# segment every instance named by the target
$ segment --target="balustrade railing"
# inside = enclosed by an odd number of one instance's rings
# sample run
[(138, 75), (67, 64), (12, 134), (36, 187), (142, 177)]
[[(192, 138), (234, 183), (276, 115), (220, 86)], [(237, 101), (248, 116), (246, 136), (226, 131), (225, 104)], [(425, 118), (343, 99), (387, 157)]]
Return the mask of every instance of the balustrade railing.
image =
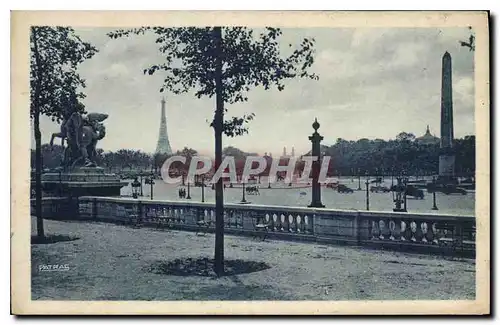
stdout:
[[(444, 251), (446, 250), (475, 252), (475, 217), (468, 216), (360, 211), (253, 205), (224, 204), (224, 225), (226, 233), (255, 235), (258, 231), (265, 231), (267, 236), (284, 239), (296, 239), (341, 242), (364, 246), (377, 245), (414, 249), (427, 248)], [(182, 230), (197, 230), (202, 224), (208, 232), (215, 229), (215, 206), (210, 203), (177, 202), (104, 197), (79, 197), (79, 218), (91, 219), (135, 225), (176, 228)]]
[(421, 214), (387, 213), (376, 213), (364, 212), (360, 214), (360, 233), (361, 241), (366, 242), (425, 248), (443, 248), (464, 251), (474, 251), (475, 247), (475, 218), (466, 216), (425, 215)]

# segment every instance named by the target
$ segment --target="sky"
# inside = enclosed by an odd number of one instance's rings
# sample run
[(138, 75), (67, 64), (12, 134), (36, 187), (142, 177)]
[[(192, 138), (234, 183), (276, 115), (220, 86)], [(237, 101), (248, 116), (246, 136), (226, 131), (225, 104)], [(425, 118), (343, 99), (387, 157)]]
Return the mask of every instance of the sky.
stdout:
[[(289, 153), (294, 146), (296, 154), (308, 152), (311, 146), (308, 136), (313, 132), (312, 125), (316, 117), (321, 126), (318, 131), (324, 138), (322, 145), (333, 145), (338, 137), (353, 141), (361, 138), (376, 139), (392, 139), (402, 131), (414, 133), (417, 137), (423, 135), (428, 124), (432, 134), (439, 136), (440, 117), (441, 63), (443, 53), (448, 50), (452, 58), (454, 133), (457, 138), (474, 134), (474, 55), (466, 47), (460, 47), (458, 40), (468, 40), (471, 31), (465, 28), (362, 28), (309, 28), (305, 29), (284, 29), (279, 42), (297, 44), (305, 37), (313, 37), (316, 42), (315, 62), (310, 71), (318, 74), (319, 80), (300, 79), (288, 81), (284, 90), (255, 88), (249, 92), (249, 102), (227, 105), (231, 117), (255, 112), (255, 117), (249, 126), (249, 133), (240, 137), (223, 139), (223, 146), (234, 146), (248, 152), (281, 154), (285, 146)], [(153, 34), (111, 39), (105, 34), (114, 29), (102, 28), (75, 28), (76, 33), (85, 41), (94, 45), (99, 51), (94, 57), (81, 64), (78, 71), (87, 82), (85, 103), (87, 112), (109, 113), (106, 125), (106, 137), (98, 143), (98, 147), (113, 151), (124, 148), (153, 152), (156, 148), (160, 123), (161, 98), (165, 96), (168, 134), (172, 149), (176, 151), (186, 146), (196, 149), (199, 153), (213, 155), (214, 149), (213, 129), (209, 127), (215, 106), (215, 98), (198, 99), (190, 93), (179, 95), (159, 92), (163, 79), (161, 74), (151, 76), (143, 74), (143, 69), (163, 61)], [(52, 133), (59, 131), (59, 125), (44, 116), (41, 120), (42, 143), (48, 142)]]

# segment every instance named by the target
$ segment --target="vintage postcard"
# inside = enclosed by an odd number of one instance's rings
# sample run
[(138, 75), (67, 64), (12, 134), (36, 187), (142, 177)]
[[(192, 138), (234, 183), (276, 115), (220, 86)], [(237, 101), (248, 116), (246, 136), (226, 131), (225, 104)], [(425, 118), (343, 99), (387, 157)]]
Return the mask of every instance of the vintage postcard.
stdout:
[(488, 12), (183, 12), (13, 11), (12, 16), (12, 211), (11, 222), (12, 314), (319, 314), (490, 314), (489, 17)]

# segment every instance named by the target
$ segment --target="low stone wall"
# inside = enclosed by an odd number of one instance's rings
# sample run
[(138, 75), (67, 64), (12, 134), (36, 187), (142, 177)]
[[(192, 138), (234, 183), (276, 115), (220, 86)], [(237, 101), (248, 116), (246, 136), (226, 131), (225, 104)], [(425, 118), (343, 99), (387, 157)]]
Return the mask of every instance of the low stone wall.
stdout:
[[(363, 211), (335, 210), (331, 209), (231, 204), (225, 204), (224, 219), (225, 233), (241, 235), (260, 236), (288, 240), (299, 240), (346, 244), (403, 250), (471, 255), (475, 255), (475, 217), (469, 216), (406, 213)], [(183, 230), (213, 232), (215, 223), (215, 206), (211, 203), (198, 203), (104, 197), (80, 197), (78, 201), (78, 211), (76, 218), (138, 226), (161, 227)], [(56, 206), (64, 201), (55, 200), (52, 205)], [(49, 213), (57, 214), (52, 208)], [(67, 204), (60, 209), (68, 208)]]
[[(44, 218), (55, 219), (65, 219), (71, 211), (75, 211), (75, 207), (78, 206), (78, 200), (65, 197), (42, 197), (42, 214)], [(35, 199), (30, 199), (30, 205), (31, 215), (36, 215)]]

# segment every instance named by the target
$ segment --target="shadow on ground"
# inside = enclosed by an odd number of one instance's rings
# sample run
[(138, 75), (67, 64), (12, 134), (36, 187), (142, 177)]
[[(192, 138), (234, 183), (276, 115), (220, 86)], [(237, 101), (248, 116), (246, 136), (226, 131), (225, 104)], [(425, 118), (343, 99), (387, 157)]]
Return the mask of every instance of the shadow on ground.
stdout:
[[(214, 270), (215, 266), (215, 263), (213, 259), (205, 258), (199, 258), (195, 259), (191, 258), (186, 258), (184, 259), (176, 259), (172, 261), (156, 261), (147, 269), (148, 271), (156, 274), (182, 276), (199, 276), (218, 277)], [(270, 266), (263, 262), (239, 260), (224, 260), (224, 274), (220, 276), (231, 276), (240, 274), (251, 273), (265, 270), (270, 268)]]
[(51, 244), (59, 242), (63, 242), (74, 241), (80, 239), (79, 237), (75, 237), (63, 235), (48, 235), (43, 237), (35, 236), (31, 236), (31, 244)]

